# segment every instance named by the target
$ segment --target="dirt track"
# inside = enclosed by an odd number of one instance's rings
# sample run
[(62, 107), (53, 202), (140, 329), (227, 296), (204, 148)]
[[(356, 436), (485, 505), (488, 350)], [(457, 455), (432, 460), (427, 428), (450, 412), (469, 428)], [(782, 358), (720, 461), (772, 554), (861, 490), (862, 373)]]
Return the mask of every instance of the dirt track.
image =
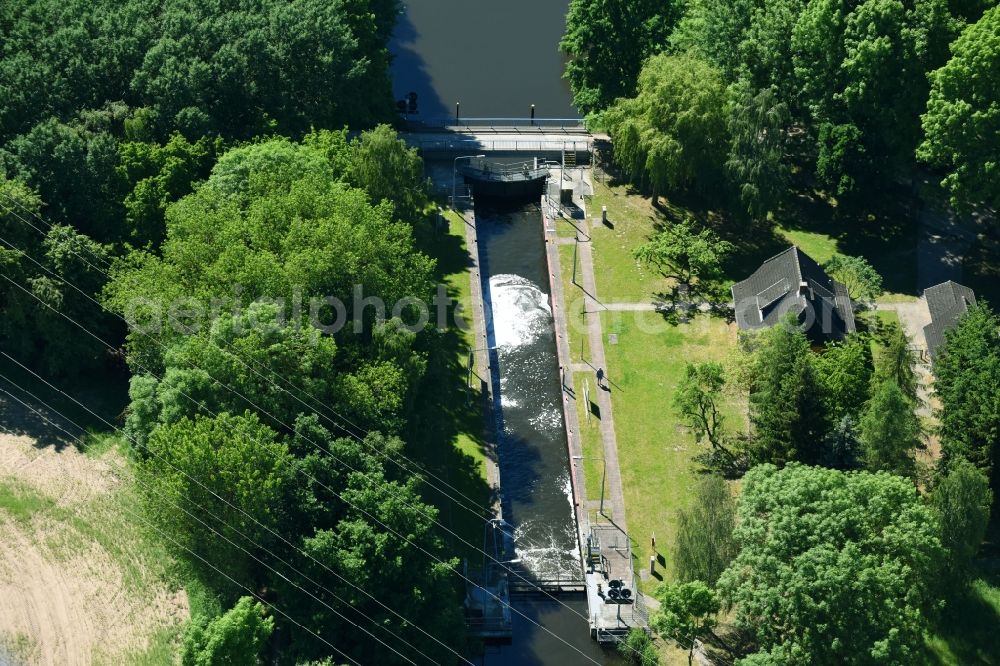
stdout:
[(0, 507), (0, 640), (15, 657), (33, 664), (70, 665), (120, 662), (124, 655), (143, 652), (156, 631), (177, 626), (187, 615), (187, 599), (183, 591), (171, 591), (162, 578), (162, 567), (142, 545), (141, 535), (129, 513), (122, 485), (114, 476), (109, 460), (121, 462), (113, 452), (96, 459), (81, 454), (73, 448), (36, 447), (32, 437), (0, 434), (0, 483), (36, 500), (42, 507), (18, 517)]

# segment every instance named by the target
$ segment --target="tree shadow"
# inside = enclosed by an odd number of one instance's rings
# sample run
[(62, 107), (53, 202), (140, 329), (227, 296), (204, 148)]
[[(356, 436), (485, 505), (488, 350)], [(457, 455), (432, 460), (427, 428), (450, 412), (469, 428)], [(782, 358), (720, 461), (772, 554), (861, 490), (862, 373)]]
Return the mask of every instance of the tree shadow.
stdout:
[(991, 304), (1000, 304), (1000, 220), (994, 217), (985, 221), (984, 226), (969, 251), (965, 256), (961, 267), (962, 273), (961, 282), (973, 289), (977, 296), (987, 299)]
[[(5, 358), (0, 358), (0, 421), (0, 431), (19, 436), (25, 436), (34, 440), (34, 446), (41, 448), (53, 447), (57, 452), (70, 445), (82, 449), (89, 432), (107, 432), (121, 425), (128, 400), (127, 393), (128, 377), (124, 369), (116, 365), (96, 371), (84, 377), (69, 379), (50, 379), (42, 370), (28, 370)], [(37, 372), (41, 379), (31, 373)]]
[(402, 12), (398, 17), (389, 48), (392, 60), (391, 68), (394, 87), (394, 99), (400, 99), (412, 92), (417, 93), (417, 113), (406, 118), (418, 122), (423, 119), (430, 120), (447, 117), (449, 110), (435, 88), (425, 61), (414, 47), (420, 35), (408, 12)]
[[(721, 240), (731, 243), (736, 249), (722, 260), (720, 278), (714, 281), (727, 286), (731, 282), (742, 280), (751, 274), (767, 259), (788, 248), (787, 240), (778, 235), (773, 221), (755, 219), (741, 212), (725, 197), (721, 201), (694, 191), (663, 193), (657, 203), (652, 206), (654, 212), (653, 231), (658, 233), (674, 222), (684, 219), (691, 219), (715, 232)], [(626, 185), (628, 194), (649, 198), (649, 192), (622, 178), (612, 184)], [(661, 299), (668, 300), (671, 296), (658, 294)]]
[[(972, 587), (955, 600), (951, 601), (936, 623), (936, 634), (945, 644), (959, 664), (996, 664), (1000, 649), (1000, 632), (996, 631), (1000, 623), (1000, 612), (995, 601), (991, 603), (983, 597), (979, 589)], [(994, 588), (994, 594), (1000, 583), (1000, 571), (995, 566), (991, 571), (983, 571), (980, 581)], [(932, 654), (931, 663), (954, 663), (949, 659), (941, 659), (937, 654)]]
[(736, 660), (756, 650), (755, 639), (751, 633), (729, 624), (724, 624), (716, 628), (712, 633), (702, 638), (703, 650), (712, 663), (718, 666), (732, 666)]
[[(404, 435), (409, 457), (433, 474), (421, 490), (424, 499), (438, 507), (443, 521), (472, 547), (452, 539), (452, 552), (471, 556), (481, 546), (483, 523), (489, 516), (489, 507), (494, 499), (482, 473), (480, 462), (461, 448), (472, 446), (485, 458), (495, 461), (489, 439), (491, 427), (487, 417), (487, 400), (480, 384), (469, 388), (467, 361), (471, 349), (463, 331), (456, 324), (455, 310), (459, 292), (453, 286), (445, 290), (451, 301), (447, 310), (447, 327), (426, 332), (423, 338), (428, 362)], [(460, 237), (443, 231), (434, 224), (419, 224), (415, 228), (416, 246), (437, 261), (435, 277), (440, 285), (455, 274), (466, 278), (471, 262)]]
[(825, 235), (835, 240), (839, 253), (864, 257), (883, 276), (883, 286), (887, 291), (914, 295), (918, 293), (918, 229), (917, 216), (921, 205), (913, 186), (896, 183), (884, 184), (878, 192), (866, 192), (839, 201), (820, 189), (810, 177), (802, 177), (793, 184), (794, 192), (781, 212), (779, 220), (788, 229)]

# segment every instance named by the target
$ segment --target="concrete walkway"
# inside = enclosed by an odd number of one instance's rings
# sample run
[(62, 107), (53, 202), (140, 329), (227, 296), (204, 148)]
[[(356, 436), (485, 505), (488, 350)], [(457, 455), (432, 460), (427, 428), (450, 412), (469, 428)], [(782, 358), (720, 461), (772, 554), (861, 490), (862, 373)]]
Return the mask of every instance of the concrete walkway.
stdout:
[[(584, 397), (575, 393), (573, 375), (577, 371), (596, 372), (595, 368), (606, 368), (601, 319), (597, 311), (599, 304), (594, 294), (595, 284), (592, 250), (589, 243), (581, 243), (579, 249), (583, 289), (590, 292), (586, 306), (588, 331), (590, 340), (590, 357), (595, 365), (572, 363), (569, 349), (567, 319), (559, 253), (560, 242), (555, 221), (545, 214), (545, 236), (552, 306), (560, 368), (563, 376), (563, 409), (570, 457), (572, 489), (587, 590), (589, 622), (592, 634), (601, 643), (613, 635), (620, 636), (630, 626), (645, 627), (651, 600), (635, 588), (634, 603), (623, 608), (605, 602), (600, 588), (607, 584), (606, 574), (631, 582), (635, 574), (631, 562), (616, 438), (610, 391), (598, 388), (590, 397), (599, 404), (605, 479), (604, 488), (604, 516), (591, 525), (591, 516), (595, 506), (589, 499), (594, 489), (585, 489), (579, 414), (576, 402)], [(601, 551), (601, 566), (586, 560), (589, 549), (583, 548), (600, 528), (609, 531), (597, 536)], [(617, 552), (616, 545), (624, 544), (628, 555), (614, 572), (606, 569), (605, 547), (611, 555)], [(613, 379), (606, 376), (598, 385), (614, 390)], [(618, 618), (618, 611), (622, 611), (622, 622)]]
[(474, 367), (470, 377), (479, 382), (479, 388), (483, 402), (484, 427), (483, 431), (486, 455), (486, 474), (491, 496), (490, 501), (492, 514), (497, 518), (503, 518), (500, 499), (500, 478), (494, 428), (495, 422), (492, 379), (489, 357), (481, 273), (477, 229), (473, 210), (470, 209), (460, 213), (464, 223), (466, 246), (470, 263), (469, 273), (475, 346), (473, 351)]
[[(618, 526), (625, 530), (625, 515), (622, 484), (618, 459), (617, 439), (615, 430), (611, 396), (613, 378), (605, 377), (598, 385), (596, 395), (601, 417), (600, 422), (607, 479), (605, 504), (607, 512)], [(592, 247), (590, 241), (581, 241), (579, 247), (579, 264), (585, 296), (585, 307), (587, 314), (587, 329), (590, 346), (591, 365), (607, 373), (608, 366), (605, 355), (604, 344), (604, 334), (600, 315), (598, 311), (601, 306), (597, 296)]]
[[(579, 439), (579, 423), (575, 401), (584, 397), (574, 394), (572, 372), (595, 372), (599, 369), (608, 372), (603, 342), (604, 334), (599, 312), (606, 307), (597, 298), (593, 254), (589, 237), (579, 228), (577, 238), (562, 238), (558, 236), (556, 221), (547, 214), (545, 231), (554, 316), (560, 365), (565, 374), (564, 401), (571, 456), (582, 456), (582, 446)], [(611, 396), (614, 378), (605, 376), (597, 388), (591, 395), (591, 399), (596, 401), (600, 410), (600, 421), (606, 477), (605, 488), (605, 513), (623, 532), (627, 531), (621, 478)], [(587, 325), (590, 348), (589, 364), (572, 363), (568, 343), (568, 324), (566, 318), (566, 296), (563, 292), (558, 248), (567, 242), (578, 243), (578, 281), (585, 294), (584, 309), (587, 313)], [(583, 477), (581, 461), (572, 460), (574, 477), (582, 488)], [(587, 497), (576, 497), (582, 512), (586, 515), (588, 507)], [(655, 309), (655, 304), (629, 304), (644, 308)], [(582, 178), (582, 171), (573, 171), (574, 178)], [(585, 203), (581, 200), (574, 202), (582, 209)]]
[(432, 153), (439, 156), (472, 154), (477, 153), (559, 153), (564, 150), (586, 153), (592, 152), (594, 140), (590, 135), (555, 131), (541, 132), (498, 132), (473, 130), (468, 132), (423, 132), (403, 133), (399, 136), (410, 146), (419, 149), (426, 155)]
[(923, 329), (931, 320), (926, 300), (922, 297), (916, 301), (884, 302), (876, 304), (876, 311), (896, 311), (901, 326), (916, 354), (915, 372), (918, 380), (917, 395), (918, 400), (917, 413), (919, 417), (932, 418), (939, 405), (934, 399), (932, 366), (927, 353), (927, 345)]

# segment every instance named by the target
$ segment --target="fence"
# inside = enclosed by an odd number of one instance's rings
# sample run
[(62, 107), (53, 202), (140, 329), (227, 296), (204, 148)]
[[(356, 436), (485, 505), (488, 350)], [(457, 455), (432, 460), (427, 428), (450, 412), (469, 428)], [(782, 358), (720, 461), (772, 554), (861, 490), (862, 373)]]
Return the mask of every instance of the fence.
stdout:
[(592, 149), (593, 141), (588, 139), (560, 140), (544, 139), (509, 139), (497, 140), (476, 138), (422, 139), (417, 135), (411, 134), (407, 139), (408, 144), (426, 153), (433, 152), (514, 152), (559, 153), (566, 151), (575, 151), (588, 153)]
[(467, 117), (440, 116), (426, 118), (406, 120), (409, 129), (413, 131), (443, 129), (458, 131), (488, 130), (497, 131), (503, 130), (526, 131), (559, 130), (569, 132), (578, 132), (587, 130), (584, 118), (539, 118), (519, 117), (515, 118)]

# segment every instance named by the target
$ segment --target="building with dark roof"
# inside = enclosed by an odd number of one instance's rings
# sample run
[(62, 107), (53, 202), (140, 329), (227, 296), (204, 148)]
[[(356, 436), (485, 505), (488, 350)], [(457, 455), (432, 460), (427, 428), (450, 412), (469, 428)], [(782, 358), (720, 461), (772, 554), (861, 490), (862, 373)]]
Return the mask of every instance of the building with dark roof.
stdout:
[(975, 294), (971, 289), (953, 281), (947, 281), (924, 290), (923, 297), (927, 304), (931, 320), (930, 324), (926, 325), (923, 330), (928, 352), (933, 360), (938, 349), (945, 342), (945, 332), (956, 325), (963, 314), (967, 312), (970, 306), (974, 306), (976, 302)]
[(856, 329), (852, 305), (845, 286), (831, 279), (812, 258), (794, 246), (765, 261), (748, 279), (736, 283), (732, 288), (736, 323), (741, 330), (755, 330), (775, 325), (788, 313), (793, 313), (805, 327), (808, 335), (815, 341), (840, 340)]

